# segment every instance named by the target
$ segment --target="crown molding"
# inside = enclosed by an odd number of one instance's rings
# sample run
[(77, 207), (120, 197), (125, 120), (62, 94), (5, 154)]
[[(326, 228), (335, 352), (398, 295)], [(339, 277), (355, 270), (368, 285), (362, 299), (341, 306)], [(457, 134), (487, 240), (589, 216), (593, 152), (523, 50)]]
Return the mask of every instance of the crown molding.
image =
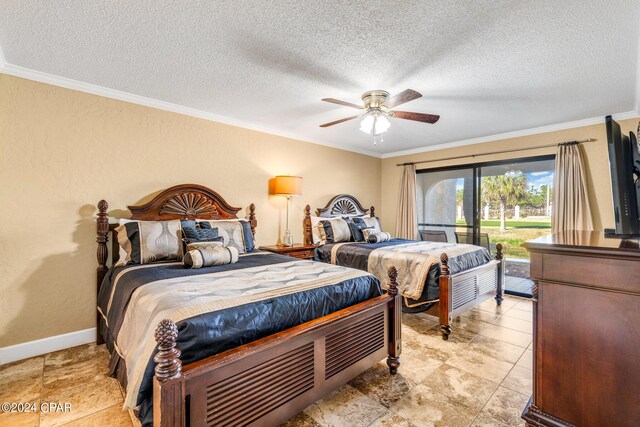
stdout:
[(337, 145), (319, 141), (311, 140), (293, 133), (284, 132), (241, 120), (234, 119), (226, 116), (192, 108), (173, 103), (134, 94), (97, 85), (42, 72), (8, 63), (0, 56), (0, 73), (36, 81), (47, 84), (122, 101), (207, 120), (265, 133), (314, 144), (365, 155), (380, 159), (380, 154), (374, 151), (342, 147)]
[[(439, 150), (483, 143), (507, 139), (527, 136), (558, 131), (576, 128), (598, 124), (603, 124), (603, 117), (595, 117), (593, 118), (585, 119), (574, 121), (510, 132), (451, 142), (418, 148), (385, 153), (381, 155), (382, 159), (422, 153)], [(628, 111), (626, 112), (611, 115), (617, 120), (623, 120), (635, 118), (640, 116), (637, 111)]]
[[(0, 47), (0, 73), (14, 76), (69, 89), (175, 113), (238, 127), (341, 150), (369, 156), (384, 159), (470, 145), (569, 129), (593, 125), (602, 123), (602, 117), (597, 117), (504, 133), (416, 148), (380, 154), (374, 151), (350, 148), (324, 142), (311, 140), (299, 135), (272, 129), (252, 123), (168, 102), (142, 96), (97, 85), (54, 75), (7, 63)], [(622, 120), (640, 117), (640, 45), (639, 43), (638, 69), (634, 110), (612, 115), (617, 120)]]

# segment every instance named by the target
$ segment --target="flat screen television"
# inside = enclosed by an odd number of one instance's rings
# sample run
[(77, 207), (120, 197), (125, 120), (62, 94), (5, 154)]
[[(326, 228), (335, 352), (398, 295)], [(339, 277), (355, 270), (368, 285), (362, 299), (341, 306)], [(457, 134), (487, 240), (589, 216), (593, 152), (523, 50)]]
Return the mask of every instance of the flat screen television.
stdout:
[(638, 185), (640, 185), (640, 153), (636, 137), (631, 131), (629, 136), (622, 134), (620, 125), (608, 115), (605, 119), (608, 146), (609, 162), (611, 177), (615, 225), (615, 229), (605, 229), (605, 236), (618, 237), (636, 237), (640, 235), (640, 201)]

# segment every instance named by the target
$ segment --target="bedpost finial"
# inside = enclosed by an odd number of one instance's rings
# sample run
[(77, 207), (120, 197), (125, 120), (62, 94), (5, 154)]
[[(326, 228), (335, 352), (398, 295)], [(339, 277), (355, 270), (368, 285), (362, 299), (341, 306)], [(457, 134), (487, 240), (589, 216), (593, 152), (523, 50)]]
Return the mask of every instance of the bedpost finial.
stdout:
[(440, 257), (441, 264), (441, 274), (447, 276), (449, 275), (449, 268), (448, 263), (449, 259), (447, 254), (446, 253), (442, 253)]
[(496, 259), (499, 260), (503, 259), (503, 246), (501, 243), (497, 243), (496, 246)]
[(441, 263), (445, 265), (448, 265), (448, 255), (446, 253), (442, 253), (440, 257)]
[(397, 280), (398, 272), (396, 267), (395, 266), (391, 266), (388, 270), (388, 276), (390, 280), (388, 292), (388, 294), (395, 297), (398, 293), (398, 285)]
[(249, 222), (253, 237), (254, 236), (255, 238), (255, 233), (257, 225), (257, 222), (255, 212), (255, 204), (251, 203), (249, 207)]
[(108, 204), (105, 200), (101, 200), (97, 205), (99, 211), (97, 215), (96, 224), (96, 241), (98, 244), (97, 253), (98, 269), (97, 267), (98, 275), (98, 288), (100, 285), (107, 270), (107, 265), (108, 251), (107, 247), (109, 228), (109, 222), (107, 215)]
[(375, 208), (376, 207), (372, 206), (370, 208), (370, 215), (371, 217), (375, 217)]
[(177, 377), (181, 374), (182, 367), (182, 363), (179, 357), (182, 353), (176, 347), (176, 343), (178, 335), (178, 330), (176, 325), (172, 320), (164, 319), (158, 325), (154, 334), (157, 344), (158, 352), (154, 358), (154, 360), (157, 364), (155, 368), (155, 374), (158, 380), (161, 382)]
[(304, 212), (305, 213), (305, 217), (306, 217), (310, 216), (311, 212), (310, 204), (309, 206), (308, 203), (305, 207)]

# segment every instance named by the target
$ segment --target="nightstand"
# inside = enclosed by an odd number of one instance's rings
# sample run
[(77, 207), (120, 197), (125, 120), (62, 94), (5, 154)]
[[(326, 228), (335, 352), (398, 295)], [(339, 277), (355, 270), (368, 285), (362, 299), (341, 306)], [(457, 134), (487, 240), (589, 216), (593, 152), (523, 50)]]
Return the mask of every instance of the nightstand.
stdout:
[(276, 253), (296, 258), (305, 259), (313, 259), (315, 246), (313, 245), (295, 244), (291, 247), (281, 246), (278, 245), (260, 246), (259, 249)]

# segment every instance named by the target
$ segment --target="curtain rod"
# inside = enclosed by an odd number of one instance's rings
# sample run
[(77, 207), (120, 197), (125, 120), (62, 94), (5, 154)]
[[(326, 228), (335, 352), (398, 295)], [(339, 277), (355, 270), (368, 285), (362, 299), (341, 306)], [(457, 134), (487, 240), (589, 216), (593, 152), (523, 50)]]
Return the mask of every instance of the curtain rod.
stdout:
[(467, 158), (471, 157), (472, 158), (483, 156), (506, 153), (529, 150), (564, 145), (578, 144), (588, 142), (593, 142), (598, 140), (594, 138), (589, 138), (587, 139), (579, 140), (560, 143), (548, 144), (534, 147), (518, 148), (514, 149), (490, 152), (486, 153), (465, 155), (445, 158), (413, 162), (409, 162), (396, 164), (396, 166), (414, 165), (418, 164), (458, 159)]

